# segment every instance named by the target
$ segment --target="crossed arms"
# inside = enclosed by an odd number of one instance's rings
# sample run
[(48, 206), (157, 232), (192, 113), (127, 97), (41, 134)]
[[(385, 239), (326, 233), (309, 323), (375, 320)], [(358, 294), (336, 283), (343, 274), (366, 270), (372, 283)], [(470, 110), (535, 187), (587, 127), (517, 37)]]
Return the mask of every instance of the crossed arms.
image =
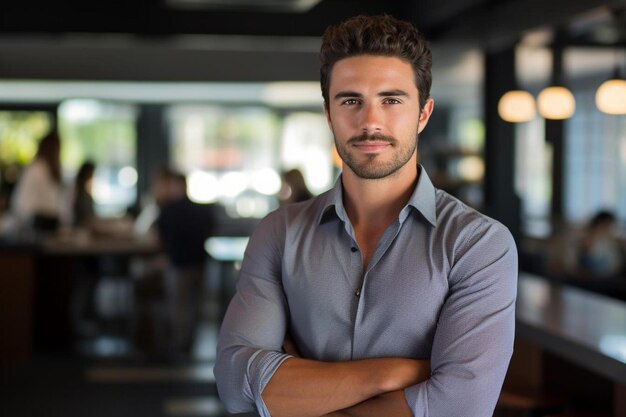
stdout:
[(357, 417), (380, 416), (382, 412), (399, 417), (413, 417), (404, 397), (404, 388), (426, 380), (430, 375), (429, 361), (398, 358), (385, 358), (331, 363), (301, 359), (293, 343), (288, 338), (283, 346), (287, 353), (296, 356), (285, 361), (278, 369), (264, 390), (262, 396), (267, 407), (273, 417), (315, 417), (324, 416), (328, 417), (353, 416)]

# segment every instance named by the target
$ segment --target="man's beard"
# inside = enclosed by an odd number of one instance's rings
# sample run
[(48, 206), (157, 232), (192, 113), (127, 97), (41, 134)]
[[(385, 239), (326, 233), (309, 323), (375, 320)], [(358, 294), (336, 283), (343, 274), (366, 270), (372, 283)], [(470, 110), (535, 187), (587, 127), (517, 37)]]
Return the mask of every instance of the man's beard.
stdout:
[[(345, 145), (340, 144), (335, 137), (335, 145), (340, 156), (343, 161), (359, 178), (366, 179), (382, 179), (394, 174), (408, 162), (416, 151), (418, 138), (418, 134), (416, 129), (415, 137), (415, 141), (409, 142), (403, 148), (398, 140), (393, 137), (380, 134), (374, 134), (370, 135), (366, 133), (352, 137), (347, 141)], [(367, 158), (365, 162), (358, 162), (356, 157), (349, 152), (350, 147), (356, 143), (368, 141), (387, 142), (394, 150), (391, 160), (385, 162), (377, 161), (382, 156), (374, 153), (366, 156)]]

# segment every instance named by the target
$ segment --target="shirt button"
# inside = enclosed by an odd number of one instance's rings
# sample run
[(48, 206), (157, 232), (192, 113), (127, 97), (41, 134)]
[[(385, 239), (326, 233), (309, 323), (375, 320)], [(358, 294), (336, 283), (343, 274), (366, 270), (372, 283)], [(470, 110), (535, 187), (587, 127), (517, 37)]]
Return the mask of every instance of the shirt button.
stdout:
[(360, 296), (361, 292), (360, 288), (359, 290), (358, 288), (355, 292), (355, 296), (358, 297)]
[(351, 252), (353, 252), (353, 253), (358, 251), (359, 250), (355, 247), (351, 247)]

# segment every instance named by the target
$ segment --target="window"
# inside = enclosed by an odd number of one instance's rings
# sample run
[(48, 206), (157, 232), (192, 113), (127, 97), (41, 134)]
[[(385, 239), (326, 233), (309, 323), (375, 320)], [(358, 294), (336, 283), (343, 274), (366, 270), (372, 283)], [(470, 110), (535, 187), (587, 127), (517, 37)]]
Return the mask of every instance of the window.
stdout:
[(605, 209), (613, 211), (619, 219), (626, 220), (626, 118), (603, 114), (595, 106), (595, 89), (574, 92), (578, 110), (566, 126), (565, 159), (565, 197), (564, 208), (566, 218), (572, 222), (584, 223), (600, 210)]
[(276, 195), (280, 188), (280, 182), (278, 158), (278, 143), (279, 121), (275, 113), (266, 107), (258, 106), (192, 106), (178, 105), (171, 107), (168, 116), (171, 133), (171, 161), (174, 167), (188, 176), (188, 192), (191, 199), (200, 202), (221, 202), (232, 217), (261, 217), (277, 206)]
[(334, 145), (332, 135), (327, 125), (325, 117), (322, 113), (302, 112), (295, 112), (284, 117), (281, 152), (282, 170), (297, 169), (301, 171), (305, 179), (306, 185), (313, 194), (318, 194), (332, 187), (334, 179), (333, 172), (332, 150)]
[(12, 192), (18, 180), (22, 168), (32, 161), (36, 153), (39, 140), (49, 132), (53, 124), (53, 117), (50, 113), (42, 111), (0, 111), (0, 214), (8, 208)]
[(81, 164), (89, 159), (97, 165), (94, 177), (93, 190), (96, 212), (102, 216), (116, 216), (124, 213), (127, 208), (135, 203), (137, 178), (136, 161), (136, 108), (132, 105), (85, 99), (75, 99), (63, 101), (59, 107), (59, 129), (62, 142), (62, 165), (66, 179), (73, 179)]
[(550, 207), (552, 196), (552, 146), (545, 141), (545, 126), (544, 119), (538, 117), (529, 122), (518, 124), (516, 131), (515, 153), (516, 157), (515, 166), (516, 190), (521, 199), (522, 225), (526, 235), (538, 237), (546, 237), (551, 231), (549, 222), (550, 218)]
[(332, 157), (333, 140), (322, 112), (281, 110), (280, 113), (265, 105), (205, 106), (176, 105), (171, 107), (168, 116), (171, 132), (171, 159), (175, 168), (188, 175), (188, 191), (191, 199), (202, 202), (218, 202), (224, 205), (232, 217), (262, 217), (278, 206), (277, 196), (281, 185), (280, 171), (296, 168), (302, 172), (308, 187), (315, 195), (330, 188), (334, 181)]

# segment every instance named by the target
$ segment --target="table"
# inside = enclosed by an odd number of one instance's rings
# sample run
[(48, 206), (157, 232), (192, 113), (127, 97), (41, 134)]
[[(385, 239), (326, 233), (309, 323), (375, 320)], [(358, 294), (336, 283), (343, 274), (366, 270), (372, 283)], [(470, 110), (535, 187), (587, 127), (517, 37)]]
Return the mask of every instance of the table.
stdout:
[(128, 259), (139, 256), (144, 257), (160, 253), (161, 248), (156, 240), (129, 236), (94, 237), (80, 233), (72, 234), (42, 236), (37, 240), (3, 242), (0, 246), (0, 295), (2, 318), (0, 322), (0, 337), (2, 341), (0, 351), (0, 363), (11, 363), (29, 361), (33, 348), (45, 350), (63, 351), (67, 350), (71, 339), (71, 333), (68, 321), (68, 310), (73, 276), (73, 265), (77, 260), (91, 257), (112, 256), (118, 259)]
[(49, 256), (96, 256), (109, 255), (132, 256), (142, 256), (157, 254), (161, 249), (160, 245), (156, 239), (148, 237), (139, 237), (131, 235), (119, 236), (93, 236), (81, 234), (72, 234), (67, 236), (51, 235), (42, 237), (39, 247), (42, 254)]

